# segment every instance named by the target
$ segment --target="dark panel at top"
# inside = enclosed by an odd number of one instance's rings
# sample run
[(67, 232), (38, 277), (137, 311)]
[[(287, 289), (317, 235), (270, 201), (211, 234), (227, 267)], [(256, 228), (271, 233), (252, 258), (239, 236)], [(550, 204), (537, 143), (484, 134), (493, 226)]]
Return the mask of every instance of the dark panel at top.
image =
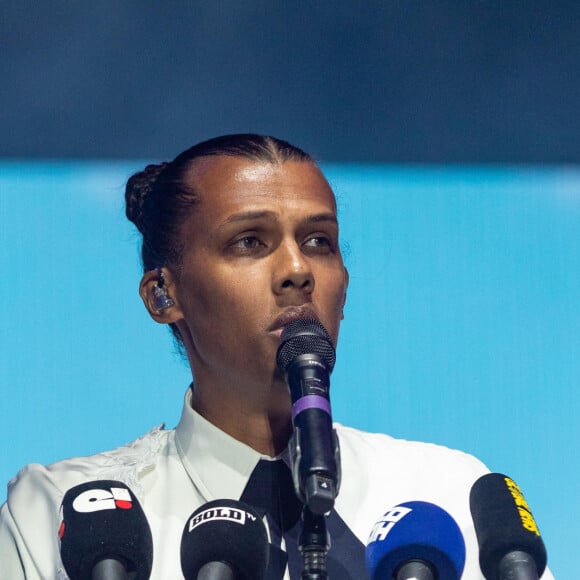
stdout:
[(213, 2), (190, 1), (154, 2), (104, 0), (94, 3), (56, 0), (34, 4), (25, 2), (0, 2), (0, 155), (12, 157), (119, 157), (163, 159), (204, 138), (230, 132), (263, 132), (289, 139), (323, 160), (409, 162), (580, 162), (580, 3), (557, 1), (439, 1), (294, 2), (225, 0)]

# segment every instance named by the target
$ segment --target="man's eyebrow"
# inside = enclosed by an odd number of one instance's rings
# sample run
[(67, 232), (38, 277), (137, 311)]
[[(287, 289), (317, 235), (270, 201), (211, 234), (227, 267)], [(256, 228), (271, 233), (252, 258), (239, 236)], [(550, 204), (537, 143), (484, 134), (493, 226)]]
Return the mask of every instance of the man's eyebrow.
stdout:
[(270, 218), (278, 219), (275, 213), (271, 211), (265, 210), (260, 211), (249, 211), (237, 213), (230, 216), (221, 224), (224, 225), (241, 221), (247, 221), (266, 218)]
[[(230, 216), (221, 224), (223, 226), (232, 223), (262, 219), (264, 218), (278, 220), (278, 215), (274, 212), (266, 210), (262, 210), (260, 211), (250, 211), (237, 213)], [(338, 223), (336, 215), (333, 213), (330, 212), (326, 213), (307, 215), (304, 221), (308, 223), (330, 222), (336, 224)]]
[(337, 216), (333, 213), (322, 213), (320, 214), (314, 214), (307, 217), (305, 221), (310, 223), (329, 222), (334, 224), (338, 224)]

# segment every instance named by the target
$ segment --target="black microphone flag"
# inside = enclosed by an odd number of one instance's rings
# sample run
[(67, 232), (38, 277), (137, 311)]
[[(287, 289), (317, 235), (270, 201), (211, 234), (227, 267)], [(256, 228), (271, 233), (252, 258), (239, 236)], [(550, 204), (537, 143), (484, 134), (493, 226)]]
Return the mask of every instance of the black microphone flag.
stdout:
[(510, 578), (532, 579), (541, 577), (546, 567), (547, 553), (538, 528), (530, 508), (517, 484), (510, 477), (497, 473), (491, 473), (483, 476), (476, 481), (470, 493), (470, 506), (480, 550), (480, 567), (487, 580), (502, 580)]
[(92, 577), (96, 568), (105, 568), (109, 571), (106, 577), (111, 580), (126, 578), (128, 573), (135, 573), (135, 580), (149, 580), (151, 572), (153, 557), (153, 545), (151, 531), (143, 510), (133, 492), (122, 482), (110, 480), (98, 480), (76, 486), (67, 491), (62, 502), (62, 520), (58, 534), (61, 542), (61, 558), (66, 571), (71, 580), (85, 580)]
[(239, 501), (223, 499), (209, 502), (198, 508), (188, 519), (183, 531), (180, 551), (182, 572), (186, 580), (197, 580), (202, 577), (222, 580), (236, 579), (245, 580), (263, 580), (268, 564), (268, 531), (262, 519), (249, 505)]

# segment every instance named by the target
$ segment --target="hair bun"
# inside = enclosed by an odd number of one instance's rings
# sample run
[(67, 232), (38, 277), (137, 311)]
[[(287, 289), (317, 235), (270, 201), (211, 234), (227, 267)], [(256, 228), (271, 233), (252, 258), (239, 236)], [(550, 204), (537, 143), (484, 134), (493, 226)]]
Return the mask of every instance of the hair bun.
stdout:
[(134, 223), (139, 230), (143, 233), (142, 224), (143, 207), (148, 196), (154, 189), (158, 179), (161, 174), (169, 164), (168, 162), (163, 162), (159, 164), (151, 164), (145, 167), (145, 169), (132, 175), (127, 182), (125, 193), (126, 211), (126, 215), (129, 220)]

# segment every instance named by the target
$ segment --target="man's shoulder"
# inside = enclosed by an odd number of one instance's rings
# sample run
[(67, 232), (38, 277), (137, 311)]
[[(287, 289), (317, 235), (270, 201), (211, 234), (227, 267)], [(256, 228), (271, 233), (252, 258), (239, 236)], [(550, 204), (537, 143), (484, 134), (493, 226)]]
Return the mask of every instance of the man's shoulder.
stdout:
[(487, 467), (476, 457), (466, 452), (439, 444), (398, 438), (382, 433), (373, 433), (335, 423), (339, 438), (342, 455), (363, 461), (369, 466), (384, 464), (406, 466), (407, 469), (412, 468), (426, 470), (448, 468), (462, 468), (474, 473), (481, 474), (488, 471)]
[(437, 444), (400, 439), (381, 433), (371, 433), (336, 424), (340, 447), (342, 474), (341, 490), (337, 500), (337, 509), (361, 541), (365, 541), (373, 525), (387, 510), (404, 502), (413, 501), (429, 502), (442, 508), (450, 514), (469, 537), (472, 545), (476, 542), (472, 530), (473, 526), (469, 509), (469, 493), (475, 481), (490, 470), (473, 455)]
[(24, 466), (8, 484), (7, 504), (15, 509), (17, 505), (26, 505), (32, 495), (59, 498), (70, 488), (85, 482), (97, 480), (110, 480), (121, 481), (129, 485), (135, 481), (143, 471), (152, 465), (158, 455), (165, 446), (172, 431), (167, 431), (160, 426), (151, 430), (141, 437), (125, 445), (109, 450), (90, 455), (65, 459), (46, 465), (32, 463)]

